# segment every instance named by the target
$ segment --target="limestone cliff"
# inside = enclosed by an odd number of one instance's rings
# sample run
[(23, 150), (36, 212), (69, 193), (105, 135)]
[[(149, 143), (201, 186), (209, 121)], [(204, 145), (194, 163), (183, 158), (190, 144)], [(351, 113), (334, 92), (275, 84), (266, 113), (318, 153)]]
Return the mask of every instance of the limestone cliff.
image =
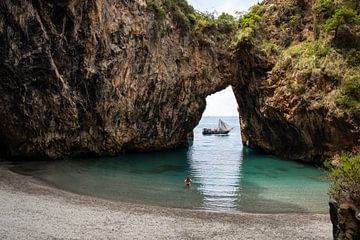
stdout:
[(126, 151), (143, 151), (167, 149), (184, 146), (187, 135), (199, 121), (204, 110), (206, 96), (228, 86), (230, 77), (227, 61), (228, 52), (204, 36), (196, 36), (184, 30), (175, 22), (167, 18), (160, 33), (156, 25), (156, 13), (147, 9), (145, 1), (111, 0), (65, 0), (61, 1), (39, 0), (5, 0), (0, 2), (0, 149), (9, 157), (28, 157), (55, 158), (88, 154), (110, 155)]
[[(247, 29), (255, 28), (250, 38), (246, 35), (240, 40), (233, 56), (234, 60), (238, 62), (238, 69), (235, 75), (234, 90), (239, 106), (243, 143), (253, 148), (288, 158), (311, 162), (321, 163), (324, 158), (332, 156), (343, 151), (357, 151), (360, 144), (360, 98), (358, 94), (360, 87), (352, 89), (351, 107), (344, 106), (340, 103), (344, 98), (344, 85), (350, 83), (356, 86), (360, 84), (359, 68), (358, 61), (354, 64), (347, 64), (348, 51), (326, 40), (329, 36), (325, 33), (316, 39), (315, 21), (316, 17), (313, 8), (313, 1), (288, 0), (290, 1), (267, 1), (253, 8), (252, 12), (243, 18)], [(247, 32), (240, 29), (238, 35), (243, 36)], [(251, 21), (257, 21), (256, 27), (251, 25)], [(358, 52), (356, 45), (351, 52)]]

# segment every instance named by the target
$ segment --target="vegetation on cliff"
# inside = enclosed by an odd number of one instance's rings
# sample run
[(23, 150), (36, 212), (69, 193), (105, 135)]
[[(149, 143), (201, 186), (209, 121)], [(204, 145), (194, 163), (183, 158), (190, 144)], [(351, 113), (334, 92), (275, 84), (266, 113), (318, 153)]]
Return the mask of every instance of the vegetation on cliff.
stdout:
[[(310, 9), (300, 5), (295, 1), (286, 1), (278, 5), (264, 3), (253, 8), (249, 16), (256, 15), (260, 16), (257, 24), (252, 26), (251, 39), (245, 38), (246, 42), (252, 42), (261, 48), (274, 63), (273, 73), (282, 76), (282, 80), (286, 79), (286, 85), (287, 91), (298, 96), (309, 103), (316, 101), (316, 108), (325, 107), (340, 115), (344, 112), (360, 114), (360, 27), (359, 2), (352, 0), (333, 1), (325, 0), (317, 0)], [(244, 32), (246, 28), (242, 28), (239, 32)], [(240, 42), (244, 39), (238, 38)]]
[(342, 201), (356, 203), (360, 203), (360, 155), (345, 154), (340, 157), (339, 162), (334, 167), (331, 163), (329, 160), (325, 165), (330, 169), (330, 178), (331, 182), (330, 193), (337, 201)]
[(169, 0), (147, 0), (147, 9), (154, 13), (153, 29), (156, 36), (164, 36), (169, 26), (170, 21), (177, 26), (181, 30), (183, 35), (188, 33), (206, 35), (216, 41), (223, 42), (229, 43), (231, 39), (231, 35), (237, 27), (237, 25), (235, 17), (227, 13), (223, 13), (216, 17), (214, 13), (204, 13), (197, 11), (191, 6), (190, 6), (186, 0), (177, 0), (173, 1)]
[(155, 20), (157, 20), (153, 22), (155, 31), (164, 27), (165, 21), (167, 18), (171, 18), (177, 25), (177, 26), (186, 31), (191, 29), (194, 25), (196, 20), (195, 11), (193, 7), (189, 5), (186, 0), (164, 0), (160, 1), (152, 0), (147, 0), (147, 9), (154, 12)]
[(273, 4), (269, 1), (253, 6), (249, 13), (239, 13), (238, 17), (223, 13), (217, 17), (212, 14), (207, 14), (196, 11), (186, 0), (178, 0), (174, 1), (166, 0), (147, 0), (147, 8), (154, 13), (155, 20), (153, 26), (156, 33), (164, 34), (167, 25), (166, 21), (172, 21), (185, 32), (208, 33), (218, 41), (226, 40), (224, 44), (232, 47), (242, 45), (257, 45), (275, 65), (273, 73), (282, 76), (282, 80), (287, 80), (286, 88), (289, 93), (297, 95), (301, 99), (312, 104), (315, 108), (325, 107), (331, 110), (334, 114), (342, 115), (344, 111), (360, 114), (360, 9), (358, 1), (352, 0), (331, 1), (327, 0), (316, 0), (314, 4), (307, 9), (296, 1), (285, 1), (280, 4)]
[(329, 192), (331, 197), (330, 203), (330, 210), (331, 220), (333, 224), (333, 229), (334, 239), (360, 239), (360, 154), (343, 154), (343, 155), (330, 161), (325, 164), (330, 170), (330, 188)]

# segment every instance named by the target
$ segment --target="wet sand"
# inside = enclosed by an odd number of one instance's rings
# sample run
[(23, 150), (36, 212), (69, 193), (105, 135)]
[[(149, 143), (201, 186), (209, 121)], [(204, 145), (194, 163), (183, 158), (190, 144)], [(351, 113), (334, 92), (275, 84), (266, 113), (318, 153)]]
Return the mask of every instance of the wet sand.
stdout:
[(0, 167), (0, 239), (7, 239), (154, 239), (287, 239), (332, 239), (330, 218), (327, 214), (259, 214), (237, 213), (225, 213), (167, 208), (110, 201), (93, 197), (75, 194), (54, 188), (32, 177), (15, 174), (4, 167)]

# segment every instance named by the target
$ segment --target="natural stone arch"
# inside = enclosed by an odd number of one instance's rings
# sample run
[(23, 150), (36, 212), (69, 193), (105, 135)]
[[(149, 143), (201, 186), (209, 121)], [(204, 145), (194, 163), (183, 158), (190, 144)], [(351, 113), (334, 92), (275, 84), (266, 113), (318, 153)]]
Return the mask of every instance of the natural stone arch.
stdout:
[[(332, 114), (326, 109), (310, 109), (306, 104), (296, 99), (296, 95), (285, 95), (278, 92), (286, 82), (281, 81), (281, 73), (271, 71), (275, 63), (255, 47), (248, 44), (241, 44), (230, 50), (207, 34), (199, 35), (183, 31), (170, 22), (161, 34), (153, 28), (154, 14), (147, 11), (144, 1), (107, 0), (51, 1), (40, 0), (36, 1), (2, 0), (0, 6), (0, 152), (8, 156), (54, 158), (86, 154), (111, 155), (127, 151), (146, 151), (176, 148), (183, 146), (186, 136), (196, 126), (205, 108), (205, 98), (231, 84), (239, 105), (243, 140), (247, 146), (285, 157), (301, 160), (321, 161), (321, 157), (333, 155), (343, 150), (350, 150), (359, 145), (359, 119), (346, 115), (339, 117)], [(293, 102), (297, 106), (289, 106), (286, 102)]]

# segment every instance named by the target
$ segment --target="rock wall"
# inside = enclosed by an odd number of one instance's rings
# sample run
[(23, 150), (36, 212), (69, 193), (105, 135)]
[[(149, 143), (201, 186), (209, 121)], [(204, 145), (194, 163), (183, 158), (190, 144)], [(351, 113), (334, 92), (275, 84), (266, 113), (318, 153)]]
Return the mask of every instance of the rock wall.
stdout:
[[(285, 60), (280, 57), (291, 47), (301, 46), (301, 44), (314, 42), (314, 34), (311, 29), (314, 17), (311, 9), (313, 1), (293, 0), (285, 1), (269, 0), (263, 2), (264, 11), (255, 36), (253, 40), (254, 44), (240, 44), (232, 54), (233, 61), (238, 63), (233, 84), (233, 88), (239, 107), (243, 143), (251, 148), (290, 159), (322, 164), (324, 159), (339, 153), (349, 151), (357, 152), (360, 145), (360, 112), (352, 112), (348, 110), (340, 110), (335, 103), (325, 104), (324, 95), (330, 98), (339, 90), (339, 85), (334, 82), (325, 70), (321, 69), (308, 73), (290, 65), (302, 56), (292, 56)], [(302, 92), (294, 90), (293, 84), (301, 87)], [(270, 53), (266, 48), (269, 48), (277, 54)]]
[[(287, 69), (273, 69), (276, 62), (255, 46), (243, 44), (231, 49), (202, 32), (186, 31), (167, 18), (162, 28), (155, 27), (157, 19), (153, 12), (148, 10), (144, 0), (65, 0), (61, 1), (39, 0), (2, 0), (0, 7), (0, 154), (13, 157), (57, 158), (82, 155), (112, 155), (127, 151), (150, 151), (176, 148), (186, 145), (186, 137), (198, 123), (205, 108), (205, 97), (232, 84), (239, 106), (243, 141), (245, 145), (269, 153), (296, 160), (321, 162), (323, 158), (345, 150), (351, 150), (360, 144), (359, 133), (360, 117), (346, 112), (340, 116), (330, 109), (316, 104), (316, 99), (305, 101), (297, 95), (286, 91), (288, 83), (283, 77)], [(303, 41), (306, 32), (302, 25), (280, 31), (276, 25), (291, 15), (297, 8), (306, 17), (311, 1), (292, 0), (285, 3), (291, 5), (286, 17), (273, 11), (265, 24), (268, 30), (258, 37), (281, 43), (289, 36), (298, 41)], [(274, 8), (276, 1), (265, 1), (264, 4)], [(296, 74), (299, 81), (307, 76)], [(314, 86), (304, 86), (310, 90)]]
[(356, 151), (360, 143), (360, 116), (345, 112), (340, 117), (329, 108), (316, 106), (316, 100), (312, 102), (306, 102), (295, 94), (290, 94), (286, 89), (288, 82), (282, 76), (280, 72), (273, 72), (273, 63), (267, 59), (265, 55), (254, 48), (250, 49), (244, 47), (237, 50), (234, 56), (237, 61), (241, 60), (233, 85), (233, 90), (239, 105), (242, 139), (244, 145), (270, 154), (274, 154), (285, 158), (321, 164), (326, 157), (331, 157), (344, 151)]
[(360, 239), (360, 208), (352, 204), (340, 204), (332, 198), (329, 203), (330, 211), (331, 221), (333, 225), (333, 236), (334, 240), (351, 240)]
[(39, 0), (2, 0), (0, 6), (0, 142), (3, 154), (12, 157), (29, 157), (52, 158), (92, 154), (101, 155), (110, 155), (126, 151), (143, 151), (169, 149), (184, 146), (187, 134), (196, 126), (205, 108), (205, 97), (228, 86), (231, 78), (227, 65), (228, 53), (213, 42), (204, 37), (200, 38), (183, 31), (168, 19), (160, 34), (153, 25), (156, 20), (152, 12), (147, 10), (144, 1), (112, 0), (65, 0), (61, 1)]

